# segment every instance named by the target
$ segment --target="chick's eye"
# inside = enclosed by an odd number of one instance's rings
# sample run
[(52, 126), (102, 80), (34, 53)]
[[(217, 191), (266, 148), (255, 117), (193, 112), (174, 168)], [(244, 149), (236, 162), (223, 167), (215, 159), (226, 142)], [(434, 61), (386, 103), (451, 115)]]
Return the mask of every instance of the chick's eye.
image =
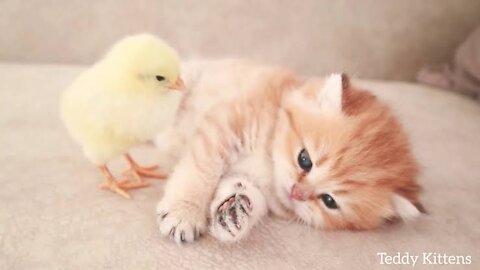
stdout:
[(166, 80), (165, 79), (165, 77), (160, 75), (156, 75), (156, 79), (161, 82), (162, 81)]
[(306, 172), (308, 172), (310, 171), (312, 167), (312, 163), (308, 153), (306, 150), (307, 149), (302, 149), (299, 154), (297, 160), (300, 167), (301, 168)]
[(338, 206), (332, 196), (328, 195), (330, 194), (323, 193), (318, 196), (323, 202), (327, 208), (332, 209), (337, 209), (338, 207)]

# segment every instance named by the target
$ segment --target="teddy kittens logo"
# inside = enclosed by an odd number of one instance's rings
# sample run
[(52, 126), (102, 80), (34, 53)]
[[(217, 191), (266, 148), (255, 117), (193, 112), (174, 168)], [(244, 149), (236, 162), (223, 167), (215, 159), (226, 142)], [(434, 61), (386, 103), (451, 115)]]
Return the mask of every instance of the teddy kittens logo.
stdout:
[(403, 253), (397, 252), (393, 255), (386, 252), (376, 252), (379, 259), (379, 263), (383, 265), (410, 265), (414, 267), (419, 264), (424, 265), (468, 265), (472, 264), (472, 256), (468, 255), (450, 255), (445, 253), (429, 252), (423, 252), (419, 255), (410, 254), (408, 251)]

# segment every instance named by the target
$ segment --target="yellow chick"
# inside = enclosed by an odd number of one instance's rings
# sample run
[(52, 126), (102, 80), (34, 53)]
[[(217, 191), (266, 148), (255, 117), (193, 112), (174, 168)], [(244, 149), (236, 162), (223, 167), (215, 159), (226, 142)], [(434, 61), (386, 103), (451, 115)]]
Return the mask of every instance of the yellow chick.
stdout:
[[(63, 94), (60, 105), (61, 117), (73, 139), (81, 145), (87, 158), (95, 164), (103, 175), (105, 182), (99, 187), (111, 190), (127, 198), (131, 197), (125, 190), (144, 187), (148, 185), (140, 177), (166, 178), (166, 175), (153, 173), (157, 166), (145, 167), (140, 167), (128, 153), (129, 148), (152, 138), (165, 128), (170, 125), (173, 120), (182, 97), (181, 91), (171, 91), (183, 89), (183, 83), (180, 77), (180, 62), (176, 51), (164, 42), (150, 34), (141, 34), (127, 37), (117, 42), (103, 58), (79, 76)], [(129, 169), (123, 173), (132, 175), (136, 181), (125, 180), (118, 183), (106, 165), (110, 159), (123, 154), (129, 164)]]

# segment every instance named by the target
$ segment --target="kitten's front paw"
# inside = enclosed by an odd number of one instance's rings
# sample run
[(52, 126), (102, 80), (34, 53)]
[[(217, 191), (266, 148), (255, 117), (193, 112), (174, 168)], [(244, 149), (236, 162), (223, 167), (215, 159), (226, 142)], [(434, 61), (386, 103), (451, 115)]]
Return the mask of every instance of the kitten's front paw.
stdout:
[(237, 241), (247, 234), (249, 230), (249, 218), (252, 211), (252, 207), (250, 199), (244, 194), (235, 193), (235, 194), (227, 198), (212, 210), (212, 217), (211, 232), (218, 240), (230, 242)]
[(184, 201), (173, 203), (167, 203), (162, 200), (157, 207), (157, 219), (161, 235), (168, 236), (177, 243), (193, 242), (205, 231), (206, 225), (206, 216), (204, 213), (199, 207), (192, 203)]

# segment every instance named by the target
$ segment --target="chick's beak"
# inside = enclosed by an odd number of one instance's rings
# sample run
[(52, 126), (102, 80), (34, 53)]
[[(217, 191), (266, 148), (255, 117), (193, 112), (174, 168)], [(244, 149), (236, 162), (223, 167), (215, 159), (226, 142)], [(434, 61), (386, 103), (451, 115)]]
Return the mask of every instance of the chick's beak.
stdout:
[(170, 84), (169, 88), (174, 90), (178, 90), (180, 91), (185, 89), (185, 86), (183, 81), (179, 76), (175, 82)]

